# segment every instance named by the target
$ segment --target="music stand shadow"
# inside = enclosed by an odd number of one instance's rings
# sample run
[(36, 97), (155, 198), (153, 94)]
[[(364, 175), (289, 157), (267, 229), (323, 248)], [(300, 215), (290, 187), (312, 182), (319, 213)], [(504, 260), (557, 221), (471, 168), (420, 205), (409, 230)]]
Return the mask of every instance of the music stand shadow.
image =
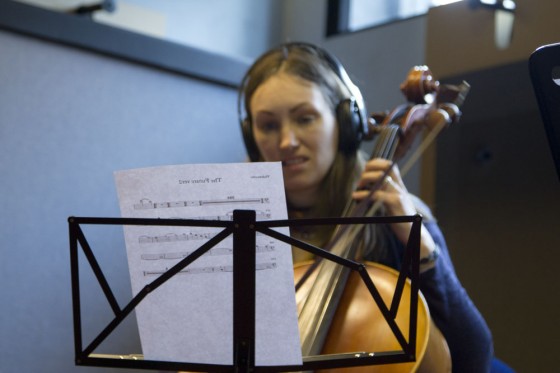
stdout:
[[(177, 371), (181, 370), (207, 372), (274, 372), (307, 371), (322, 369), (411, 362), (416, 361), (417, 325), (417, 305), (419, 297), (419, 256), (421, 216), (365, 217), (256, 221), (256, 213), (252, 210), (235, 210), (232, 221), (219, 221), (176, 219), (118, 218), (68, 217), (70, 245), (75, 361), (76, 365)], [(310, 356), (304, 356), (302, 365), (267, 366), (255, 366), (255, 306), (256, 232), (264, 234), (346, 267), (358, 273), (400, 345), (402, 350), (374, 352), (358, 352)], [(95, 350), (135, 308), (146, 296), (178, 273), (229, 235), (233, 235), (233, 365), (208, 364), (144, 359), (141, 354), (129, 355), (94, 354)], [(123, 307), (119, 305), (104, 274), (92, 251), (80, 225), (128, 225), (161, 226), (213, 227), (224, 229), (145, 287)], [(280, 233), (271, 228), (310, 225), (386, 224), (412, 222), (412, 227), (390, 307), (386, 306), (364, 264), (340, 257), (329, 252)], [(83, 348), (82, 333), (78, 251), (80, 246), (115, 316), (91, 343)], [(395, 321), (407, 277), (411, 285), (408, 336), (407, 340)]]

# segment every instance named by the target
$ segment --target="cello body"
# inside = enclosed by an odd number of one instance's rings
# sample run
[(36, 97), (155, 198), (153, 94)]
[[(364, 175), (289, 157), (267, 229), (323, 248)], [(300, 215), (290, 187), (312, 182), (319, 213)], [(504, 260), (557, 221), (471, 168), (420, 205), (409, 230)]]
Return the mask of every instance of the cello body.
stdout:
[[(323, 347), (322, 354), (330, 354), (352, 352), (379, 352), (400, 350), (400, 346), (375, 303), (366, 287), (355, 273), (351, 273), (340, 301)], [(451, 373), (451, 361), (448, 347), (444, 337), (431, 320), (427, 304), (420, 293), (418, 305), (416, 362), (395, 364), (365, 366), (350, 368), (327, 370), (323, 370), (319, 372), (340, 372), (357, 373), (361, 372), (406, 373), (412, 372), (425, 373)], [(368, 262), (367, 266), (368, 274), (373, 280), (385, 303), (389, 305), (395, 289), (398, 276), (396, 271), (381, 264)], [(408, 282), (404, 289), (402, 301), (397, 314), (396, 321), (401, 330), (408, 330), (410, 303), (410, 287)], [(296, 302), (299, 310), (311, 287), (313, 278), (309, 279), (296, 293)], [(310, 264), (303, 263), (294, 266), (294, 275), (296, 282), (305, 272)]]

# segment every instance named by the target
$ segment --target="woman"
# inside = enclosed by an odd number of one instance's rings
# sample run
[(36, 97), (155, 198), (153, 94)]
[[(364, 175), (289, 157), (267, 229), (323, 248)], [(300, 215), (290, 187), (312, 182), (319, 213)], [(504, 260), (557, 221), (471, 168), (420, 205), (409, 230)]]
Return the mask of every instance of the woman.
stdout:
[[(243, 135), (251, 161), (281, 161), (290, 218), (341, 216), (348, 201), (345, 195), (359, 201), (367, 196), (367, 192), (360, 191), (360, 187), (377, 182), (390, 167), (391, 161), (378, 158), (365, 162), (359, 150), (360, 141), (367, 131), (364, 108), (359, 90), (353, 85), (336, 59), (320, 48), (304, 43), (289, 43), (272, 50), (260, 57), (246, 74), (240, 90), (240, 112)], [(419, 200), (407, 192), (397, 166), (392, 166), (383, 186), (373, 194), (372, 199), (382, 202), (385, 215), (412, 215), (420, 212), (424, 217), (421, 235), (421, 289), (427, 301), (433, 320), (445, 337), (450, 348), (454, 372), (489, 372), (493, 349), (491, 335), (485, 322), (457, 279), (444, 239), (428, 208)], [(399, 224), (364, 235), (362, 245), (365, 258), (399, 269), (404, 245), (408, 238), (409, 226)], [(328, 229), (292, 230), (292, 234), (318, 246), (324, 245), (333, 231)], [(304, 260), (306, 252), (294, 252), (295, 261)]]

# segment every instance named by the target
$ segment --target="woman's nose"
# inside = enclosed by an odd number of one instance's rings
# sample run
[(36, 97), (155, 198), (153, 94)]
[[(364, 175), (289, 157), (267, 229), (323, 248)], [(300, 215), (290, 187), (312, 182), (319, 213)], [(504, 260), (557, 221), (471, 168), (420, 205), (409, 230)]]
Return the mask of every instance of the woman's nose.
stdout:
[(283, 126), (283, 128), (281, 132), (280, 147), (282, 149), (286, 149), (296, 147), (299, 143), (298, 137), (296, 132), (290, 127), (292, 126)]

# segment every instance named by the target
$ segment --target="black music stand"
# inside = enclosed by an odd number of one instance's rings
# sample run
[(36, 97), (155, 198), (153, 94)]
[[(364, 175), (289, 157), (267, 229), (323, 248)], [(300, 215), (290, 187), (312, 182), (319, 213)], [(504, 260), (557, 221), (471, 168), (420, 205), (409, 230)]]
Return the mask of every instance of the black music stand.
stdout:
[(560, 180), (560, 43), (538, 47), (531, 55), (529, 59), (529, 68), (532, 82), (547, 136), (550, 148), (556, 168), (557, 174)]
[[(208, 372), (262, 372), (307, 371), (321, 369), (410, 362), (416, 361), (417, 306), (419, 287), (419, 255), (421, 216), (371, 217), (257, 221), (255, 210), (235, 210), (232, 221), (218, 221), (178, 219), (112, 218), (69, 217), (69, 222), (75, 355), (75, 365), (164, 370), (182, 370)], [(255, 244), (257, 231), (337, 263), (357, 272), (367, 287), (402, 349), (395, 351), (342, 353), (329, 355), (305, 356), (301, 366), (255, 366), (255, 287), (256, 253)], [(233, 234), (233, 365), (206, 364), (182, 362), (146, 360), (140, 355), (123, 356), (94, 354), (95, 350), (147, 295), (186, 267), (230, 234)], [(129, 225), (221, 227), (223, 230), (144, 288), (124, 307), (120, 307), (88, 243), (80, 225)], [(391, 305), (386, 306), (368, 273), (364, 264), (336, 256), (324, 250), (280, 233), (270, 228), (291, 226), (314, 225), (385, 224), (411, 222), (412, 227)], [(82, 334), (78, 253), (78, 246), (80, 246), (112, 309), (115, 317), (84, 350), (82, 342)], [(395, 320), (407, 276), (411, 284), (408, 341), (404, 336)]]

